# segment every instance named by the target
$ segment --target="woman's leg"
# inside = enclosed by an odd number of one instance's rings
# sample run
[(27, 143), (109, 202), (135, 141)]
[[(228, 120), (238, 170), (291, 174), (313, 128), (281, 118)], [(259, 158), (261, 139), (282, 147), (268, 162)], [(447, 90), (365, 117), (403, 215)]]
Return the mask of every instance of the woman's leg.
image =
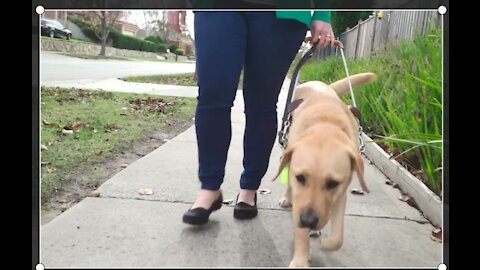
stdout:
[(244, 75), (244, 87), (243, 91), (245, 104), (246, 126), (244, 137), (244, 170), (241, 176), (240, 185), (241, 190), (239, 200), (253, 205), (255, 192), (259, 188), (261, 181), (267, 170), (270, 156), (277, 132), (277, 118), (276, 105), (281, 87), (287, 72), (305, 37), (307, 29), (305, 25), (293, 20), (280, 20), (275, 18), (275, 12), (247, 12), (247, 44)]
[(239, 12), (195, 12), (194, 25), (195, 31), (196, 60), (199, 91), (195, 120), (199, 163), (199, 179), (201, 183), (201, 190), (193, 207), (199, 207), (208, 208), (217, 197), (218, 191), (223, 181), (228, 150), (231, 139), (231, 121), (230, 116), (238, 85), (239, 76), (245, 60), (246, 36), (246, 24), (244, 16)]

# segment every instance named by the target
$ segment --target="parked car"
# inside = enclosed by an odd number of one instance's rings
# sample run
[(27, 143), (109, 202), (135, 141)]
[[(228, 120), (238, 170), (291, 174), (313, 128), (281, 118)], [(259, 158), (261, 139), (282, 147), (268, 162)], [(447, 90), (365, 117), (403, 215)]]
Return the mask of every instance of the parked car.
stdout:
[(48, 36), (52, 38), (58, 37), (60, 38), (64, 38), (68, 40), (72, 37), (72, 34), (70, 30), (63, 26), (60, 22), (53, 20), (45, 19), (41, 19), (41, 34), (45, 36)]

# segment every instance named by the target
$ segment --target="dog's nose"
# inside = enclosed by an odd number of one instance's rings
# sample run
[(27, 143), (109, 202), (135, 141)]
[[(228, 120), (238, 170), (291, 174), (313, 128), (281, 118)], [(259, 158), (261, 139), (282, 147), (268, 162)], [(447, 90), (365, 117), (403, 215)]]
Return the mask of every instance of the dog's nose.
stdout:
[(300, 219), (300, 227), (305, 228), (307, 228), (316, 229), (319, 219), (313, 212), (313, 211), (310, 210), (302, 213), (301, 212)]

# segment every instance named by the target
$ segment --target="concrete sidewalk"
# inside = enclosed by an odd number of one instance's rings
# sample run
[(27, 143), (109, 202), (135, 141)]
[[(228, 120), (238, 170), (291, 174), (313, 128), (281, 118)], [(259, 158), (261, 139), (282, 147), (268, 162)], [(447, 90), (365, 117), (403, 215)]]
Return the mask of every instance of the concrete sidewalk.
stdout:
[[(209, 223), (202, 227), (194, 227), (181, 223), (182, 215), (192, 204), (199, 186), (197, 178), (197, 159), (195, 129), (192, 127), (151, 153), (132, 164), (99, 187), (100, 197), (85, 199), (41, 228), (40, 260), (47, 267), (283, 267), (288, 266), (293, 250), (293, 227), (290, 211), (281, 209), (277, 204), (286, 187), (277, 181), (271, 181), (277, 170), (281, 153), (279, 146), (275, 144), (268, 171), (262, 182), (262, 188), (269, 188), (272, 193), (258, 197), (259, 217), (250, 221), (240, 221), (233, 218), (233, 205), (226, 205), (211, 215)], [(442, 244), (430, 240), (432, 227), (417, 210), (398, 200), (399, 191), (385, 184), (386, 177), (366, 160), (366, 177), (371, 193), (364, 196), (348, 194), (344, 245), (340, 251), (325, 253), (319, 250), (315, 240), (311, 241), (312, 266), (339, 267), (437, 267), (442, 261)], [(232, 139), (223, 187), (224, 199), (235, 199), (239, 188), (239, 179), (242, 169), (242, 145), (244, 125), (242, 92), (239, 90), (232, 113)], [(283, 110), (288, 84), (286, 80), (279, 102), (279, 118)], [(152, 188), (154, 195), (140, 195), (136, 192), (141, 188)], [(357, 179), (353, 180), (350, 189), (359, 187)]]
[(67, 88), (75, 88), (87, 90), (101, 90), (113, 92), (135, 93), (140, 94), (149, 94), (169, 96), (192, 97), (196, 97), (198, 93), (198, 87), (190, 86), (168, 85), (145, 83), (128, 82), (115, 78), (111, 78), (107, 79), (92, 79), (76, 80), (56, 81), (42, 82), (41, 86)]

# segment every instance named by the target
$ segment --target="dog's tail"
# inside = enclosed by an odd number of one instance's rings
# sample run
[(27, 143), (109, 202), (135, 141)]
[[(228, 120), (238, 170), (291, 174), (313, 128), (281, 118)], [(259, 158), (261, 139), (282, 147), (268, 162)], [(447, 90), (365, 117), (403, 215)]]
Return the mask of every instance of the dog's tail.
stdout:
[[(361, 73), (354, 75), (350, 76), (351, 83), (353, 88), (357, 86), (372, 82), (376, 80), (377, 76), (373, 73)], [(338, 96), (340, 96), (346, 94), (349, 90), (349, 83), (347, 78), (340, 80), (329, 85), (332, 89), (334, 89)]]

